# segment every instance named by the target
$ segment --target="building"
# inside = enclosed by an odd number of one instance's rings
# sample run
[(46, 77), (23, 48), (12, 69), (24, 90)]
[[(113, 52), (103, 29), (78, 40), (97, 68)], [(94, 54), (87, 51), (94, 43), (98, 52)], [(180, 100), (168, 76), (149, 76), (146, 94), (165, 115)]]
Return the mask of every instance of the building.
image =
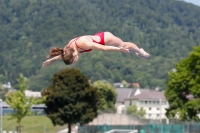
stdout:
[(123, 88), (124, 86), (124, 84), (122, 83), (114, 83), (113, 85), (114, 87), (118, 87)]
[(40, 98), (43, 96), (41, 96), (41, 92), (35, 92), (31, 90), (25, 90), (25, 93), (26, 97), (31, 98), (29, 97)]
[(124, 99), (125, 100), (124, 105), (125, 103), (125, 108), (126, 108), (131, 105), (135, 105), (139, 108), (137, 109), (143, 108), (146, 112), (145, 118), (150, 119), (166, 119), (165, 112), (166, 114), (166, 108), (170, 107), (169, 106), (167, 101), (164, 95), (164, 92), (161, 92), (153, 90), (146, 90), (137, 95), (135, 95), (131, 97)]
[[(12, 114), (14, 112), (13, 108), (9, 107), (11, 106), (9, 105), (5, 102), (1, 101), (0, 104), (0, 111), (2, 108), (2, 113), (3, 115)], [(31, 105), (33, 106), (29, 109), (32, 110), (36, 113), (39, 113), (39, 115), (46, 115), (44, 111), (45, 107), (46, 108), (45, 104), (41, 104), (37, 105)]]
[(136, 95), (141, 94), (141, 89), (137, 88), (117, 88), (115, 89), (117, 93), (116, 104), (117, 112), (118, 114), (122, 114), (125, 113), (125, 109), (126, 111), (125, 107), (124, 100), (132, 97)]
[(121, 114), (125, 113), (126, 108), (125, 110), (124, 98), (125, 99), (129, 98), (134, 95), (135, 95), (135, 94), (137, 90), (138, 89), (132, 88), (116, 88), (117, 95), (116, 102), (117, 114)]
[[(33, 97), (36, 98), (41, 98), (42, 96), (41, 97), (41, 92), (38, 92), (30, 90), (25, 90), (25, 92), (24, 92), (27, 98)], [(11, 92), (15, 92), (18, 90), (14, 89), (11, 88), (11, 90), (10, 88), (6, 94), (6, 96)]]
[(12, 87), (10, 82), (8, 82), (2, 85), (4, 86), (2, 87), (10, 89)]

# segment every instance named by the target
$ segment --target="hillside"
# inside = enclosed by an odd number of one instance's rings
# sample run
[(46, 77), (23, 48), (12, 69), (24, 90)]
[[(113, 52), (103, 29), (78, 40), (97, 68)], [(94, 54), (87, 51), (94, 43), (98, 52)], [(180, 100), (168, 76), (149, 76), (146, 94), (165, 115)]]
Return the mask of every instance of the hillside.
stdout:
[(193, 46), (200, 44), (200, 22), (200, 7), (189, 4), (182, 1), (170, 0), (165, 1), (163, 0), (125, 0), (121, 1), (117, 0), (55, 0), (0, 0), (0, 56), (1, 60), (0, 65), (0, 83), (11, 81), (12, 85), (16, 83), (16, 79), (22, 72), (29, 80), (30, 89), (39, 90), (47, 86), (54, 72), (67, 67), (61, 62), (56, 62), (46, 69), (40, 67), (43, 62), (50, 47), (53, 46), (63, 47), (72, 38), (86, 34), (92, 34), (99, 31), (109, 31), (126, 41), (131, 41), (143, 48), (151, 54), (151, 58), (146, 61), (141, 60), (132, 55), (121, 53), (111, 53), (99, 51), (81, 55), (79, 61), (76, 65), (68, 66), (78, 68), (93, 81), (103, 79), (113, 82), (119, 82), (123, 80), (130, 82), (139, 82), (142, 87), (148, 87), (153, 88), (159, 85), (163, 90), (165, 87), (165, 83), (168, 77), (167, 72), (171, 70), (180, 59), (186, 57), (191, 50)]

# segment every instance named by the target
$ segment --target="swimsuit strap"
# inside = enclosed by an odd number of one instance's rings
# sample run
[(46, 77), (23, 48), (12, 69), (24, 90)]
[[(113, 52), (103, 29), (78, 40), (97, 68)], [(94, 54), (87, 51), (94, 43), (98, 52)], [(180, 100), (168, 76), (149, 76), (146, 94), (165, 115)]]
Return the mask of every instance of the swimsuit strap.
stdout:
[(86, 50), (78, 46), (78, 44), (76, 42), (80, 37), (81, 36), (77, 37), (74, 41), (73, 40), (70, 44), (73, 42), (75, 42), (75, 43), (76, 47), (82, 50), (84, 51), (81, 51), (78, 53), (89, 52), (93, 49), (90, 49)]
[[(68, 48), (73, 42), (76, 42), (76, 40), (80, 37), (78, 37), (76, 38), (68, 44)], [(77, 43), (75, 43), (75, 44), (76, 44)]]
[(96, 43), (96, 42), (92, 37), (88, 36), (89, 37), (93, 40), (92, 41)]
[(78, 37), (75, 39), (75, 43), (76, 47), (82, 50), (85, 50), (81, 48), (77, 45), (76, 41), (80, 38), (80, 37), (81, 36)]

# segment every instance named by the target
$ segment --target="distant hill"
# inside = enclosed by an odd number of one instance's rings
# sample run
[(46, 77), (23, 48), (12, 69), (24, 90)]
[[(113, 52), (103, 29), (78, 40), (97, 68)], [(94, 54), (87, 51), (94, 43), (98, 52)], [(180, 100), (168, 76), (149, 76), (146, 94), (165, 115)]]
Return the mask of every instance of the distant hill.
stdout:
[[(200, 45), (200, 7), (189, 4), (183, 1), (171, 0), (119, 0), (55, 0), (1, 0), (0, 5), (0, 56), (1, 60), (0, 65), (0, 84), (10, 80), (12, 84), (16, 84), (16, 79), (19, 75), (19, 73), (23, 73), (29, 80), (30, 89), (37, 90), (47, 87), (54, 72), (69, 67), (73, 67), (78, 68), (93, 81), (103, 79), (111, 82), (120, 82), (125, 79), (128, 82), (139, 82), (142, 87), (154, 88), (158, 86), (165, 90), (165, 84), (168, 77), (167, 73), (175, 67), (176, 62), (183, 58), (187, 57), (193, 46)], [(151, 58), (146, 61), (141, 60), (132, 55), (121, 53), (112, 53), (99, 51), (81, 55), (79, 62), (75, 65), (70, 66), (66, 66), (61, 62), (55, 63), (44, 69), (40, 67), (43, 62), (50, 47), (53, 46), (63, 47), (72, 38), (86, 34), (92, 34), (99, 31), (109, 31), (126, 41), (130, 41), (135, 43), (151, 54)]]

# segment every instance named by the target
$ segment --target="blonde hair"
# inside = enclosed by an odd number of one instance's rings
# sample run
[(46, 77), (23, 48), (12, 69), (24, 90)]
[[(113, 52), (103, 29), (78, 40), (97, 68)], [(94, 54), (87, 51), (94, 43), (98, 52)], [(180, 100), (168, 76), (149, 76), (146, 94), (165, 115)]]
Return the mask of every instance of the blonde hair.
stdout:
[(64, 52), (63, 48), (52, 47), (52, 49), (51, 47), (48, 56), (47, 54), (47, 59), (52, 58), (56, 56), (61, 55), (63, 62), (67, 65), (72, 64), (72, 63), (74, 59), (74, 58), (73, 54), (75, 50), (73, 48), (67, 47)]

